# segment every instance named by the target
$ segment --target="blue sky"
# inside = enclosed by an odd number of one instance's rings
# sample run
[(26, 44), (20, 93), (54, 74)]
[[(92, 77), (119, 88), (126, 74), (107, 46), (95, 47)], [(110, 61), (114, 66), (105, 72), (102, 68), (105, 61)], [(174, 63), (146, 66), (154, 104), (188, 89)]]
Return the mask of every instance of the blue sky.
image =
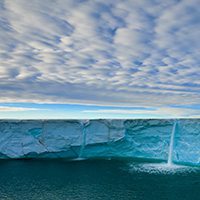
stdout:
[(200, 20), (199, 0), (171, 0), (167, 1), (155, 0), (109, 0), (105, 1), (95, 0), (35, 0), (31, 1), (23, 0), (1, 0), (0, 6), (0, 118), (105, 118), (163, 118), (186, 117), (199, 117), (200, 105)]

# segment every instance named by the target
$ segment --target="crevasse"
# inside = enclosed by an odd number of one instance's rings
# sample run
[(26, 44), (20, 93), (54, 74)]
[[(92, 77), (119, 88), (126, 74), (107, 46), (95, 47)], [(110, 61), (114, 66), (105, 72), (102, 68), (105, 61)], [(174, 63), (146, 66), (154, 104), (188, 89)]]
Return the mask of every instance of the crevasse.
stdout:
[[(144, 158), (165, 160), (167, 162), (169, 151), (171, 134), (173, 129), (175, 120), (173, 119), (148, 119), (128, 120), (106, 120), (101, 119), (97, 120), (0, 120), (0, 159), (13, 158), (58, 158), (60, 157), (68, 159), (87, 158), (110, 158), (114, 157), (131, 158)], [(173, 144), (173, 150), (171, 160), (176, 163), (180, 163), (196, 165), (200, 165), (200, 119), (180, 119), (176, 121), (176, 125), (174, 129)]]

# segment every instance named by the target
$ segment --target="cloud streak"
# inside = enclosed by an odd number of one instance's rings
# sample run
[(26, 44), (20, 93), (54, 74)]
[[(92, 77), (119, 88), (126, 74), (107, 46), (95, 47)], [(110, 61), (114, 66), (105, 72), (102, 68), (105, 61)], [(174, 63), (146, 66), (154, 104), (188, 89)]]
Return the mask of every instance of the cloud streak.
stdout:
[(137, 116), (137, 117), (141, 115), (145, 116), (149, 118), (149, 116), (153, 116), (153, 118), (164, 118), (162, 117), (171, 118), (181, 118), (179, 117), (188, 118), (186, 117), (195, 118), (200, 118), (199, 111), (193, 110), (192, 109), (176, 108), (170, 107), (172, 108), (166, 107), (162, 107), (160, 108), (152, 109), (140, 110), (114, 109), (106, 109), (88, 110), (81, 111), (84, 113), (89, 113), (108, 114), (121, 114), (122, 116), (125, 115), (130, 115)]
[(43, 110), (45, 109), (33, 108), (19, 107), (14, 107), (4, 106), (0, 106), (0, 112), (15, 112), (30, 111), (34, 111)]

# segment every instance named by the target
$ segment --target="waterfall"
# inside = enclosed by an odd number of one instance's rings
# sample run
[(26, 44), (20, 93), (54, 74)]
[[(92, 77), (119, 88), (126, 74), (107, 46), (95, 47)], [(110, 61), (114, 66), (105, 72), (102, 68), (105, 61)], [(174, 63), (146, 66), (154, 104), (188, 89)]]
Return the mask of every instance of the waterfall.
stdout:
[(173, 164), (172, 158), (173, 154), (174, 139), (176, 130), (177, 122), (175, 121), (173, 125), (173, 128), (171, 134), (170, 143), (169, 147), (168, 160), (167, 164), (169, 165), (169, 166)]
[(79, 158), (82, 158), (83, 151), (85, 147), (86, 139), (85, 127), (83, 127), (82, 138), (82, 142), (79, 153)]
[(86, 128), (89, 124), (89, 121), (88, 120), (84, 120), (82, 123), (83, 130), (82, 133), (82, 142), (79, 153), (78, 159), (82, 160), (83, 158), (82, 157), (83, 153), (86, 143)]

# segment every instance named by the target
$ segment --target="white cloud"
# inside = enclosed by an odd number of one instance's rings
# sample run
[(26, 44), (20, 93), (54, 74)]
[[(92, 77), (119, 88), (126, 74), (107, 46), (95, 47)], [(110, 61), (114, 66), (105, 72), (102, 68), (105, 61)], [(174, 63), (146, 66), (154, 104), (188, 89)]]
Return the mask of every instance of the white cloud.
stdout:
[(92, 1), (80, 1), (68, 0), (46, 1), (6, 0), (0, 2), (0, 87), (1, 97), (0, 102), (65, 102), (108, 105), (147, 106), (159, 106), (166, 107), (172, 104), (198, 104), (200, 99), (200, 52), (199, 32), (200, 28), (198, 0), (189, 1), (185, 0), (181, 1), (172, 0), (166, 1), (150, 1), (144, 0), (140, 1), (130, 0), (124, 1), (118, 0), (114, 2), (110, 0), (103, 2), (98, 0)]
[(200, 116), (198, 111), (191, 109), (177, 108), (163, 107), (159, 107), (161, 108), (151, 109), (148, 110), (148, 108), (144, 110), (140, 109), (136, 110), (118, 109), (105, 109), (89, 110), (85, 110), (81, 112), (88, 113), (92, 113), (111, 114), (120, 114), (133, 115), (137, 117), (137, 116), (142, 115), (147, 116), (145, 117), (149, 118), (149, 116), (154, 116), (154, 119), (157, 115), (157, 118), (167, 117), (172, 118), (186, 117), (199, 118)]
[(45, 109), (33, 108), (19, 107), (14, 107), (4, 106), (0, 106), (0, 112), (15, 112), (28, 111), (32, 111), (43, 110)]

